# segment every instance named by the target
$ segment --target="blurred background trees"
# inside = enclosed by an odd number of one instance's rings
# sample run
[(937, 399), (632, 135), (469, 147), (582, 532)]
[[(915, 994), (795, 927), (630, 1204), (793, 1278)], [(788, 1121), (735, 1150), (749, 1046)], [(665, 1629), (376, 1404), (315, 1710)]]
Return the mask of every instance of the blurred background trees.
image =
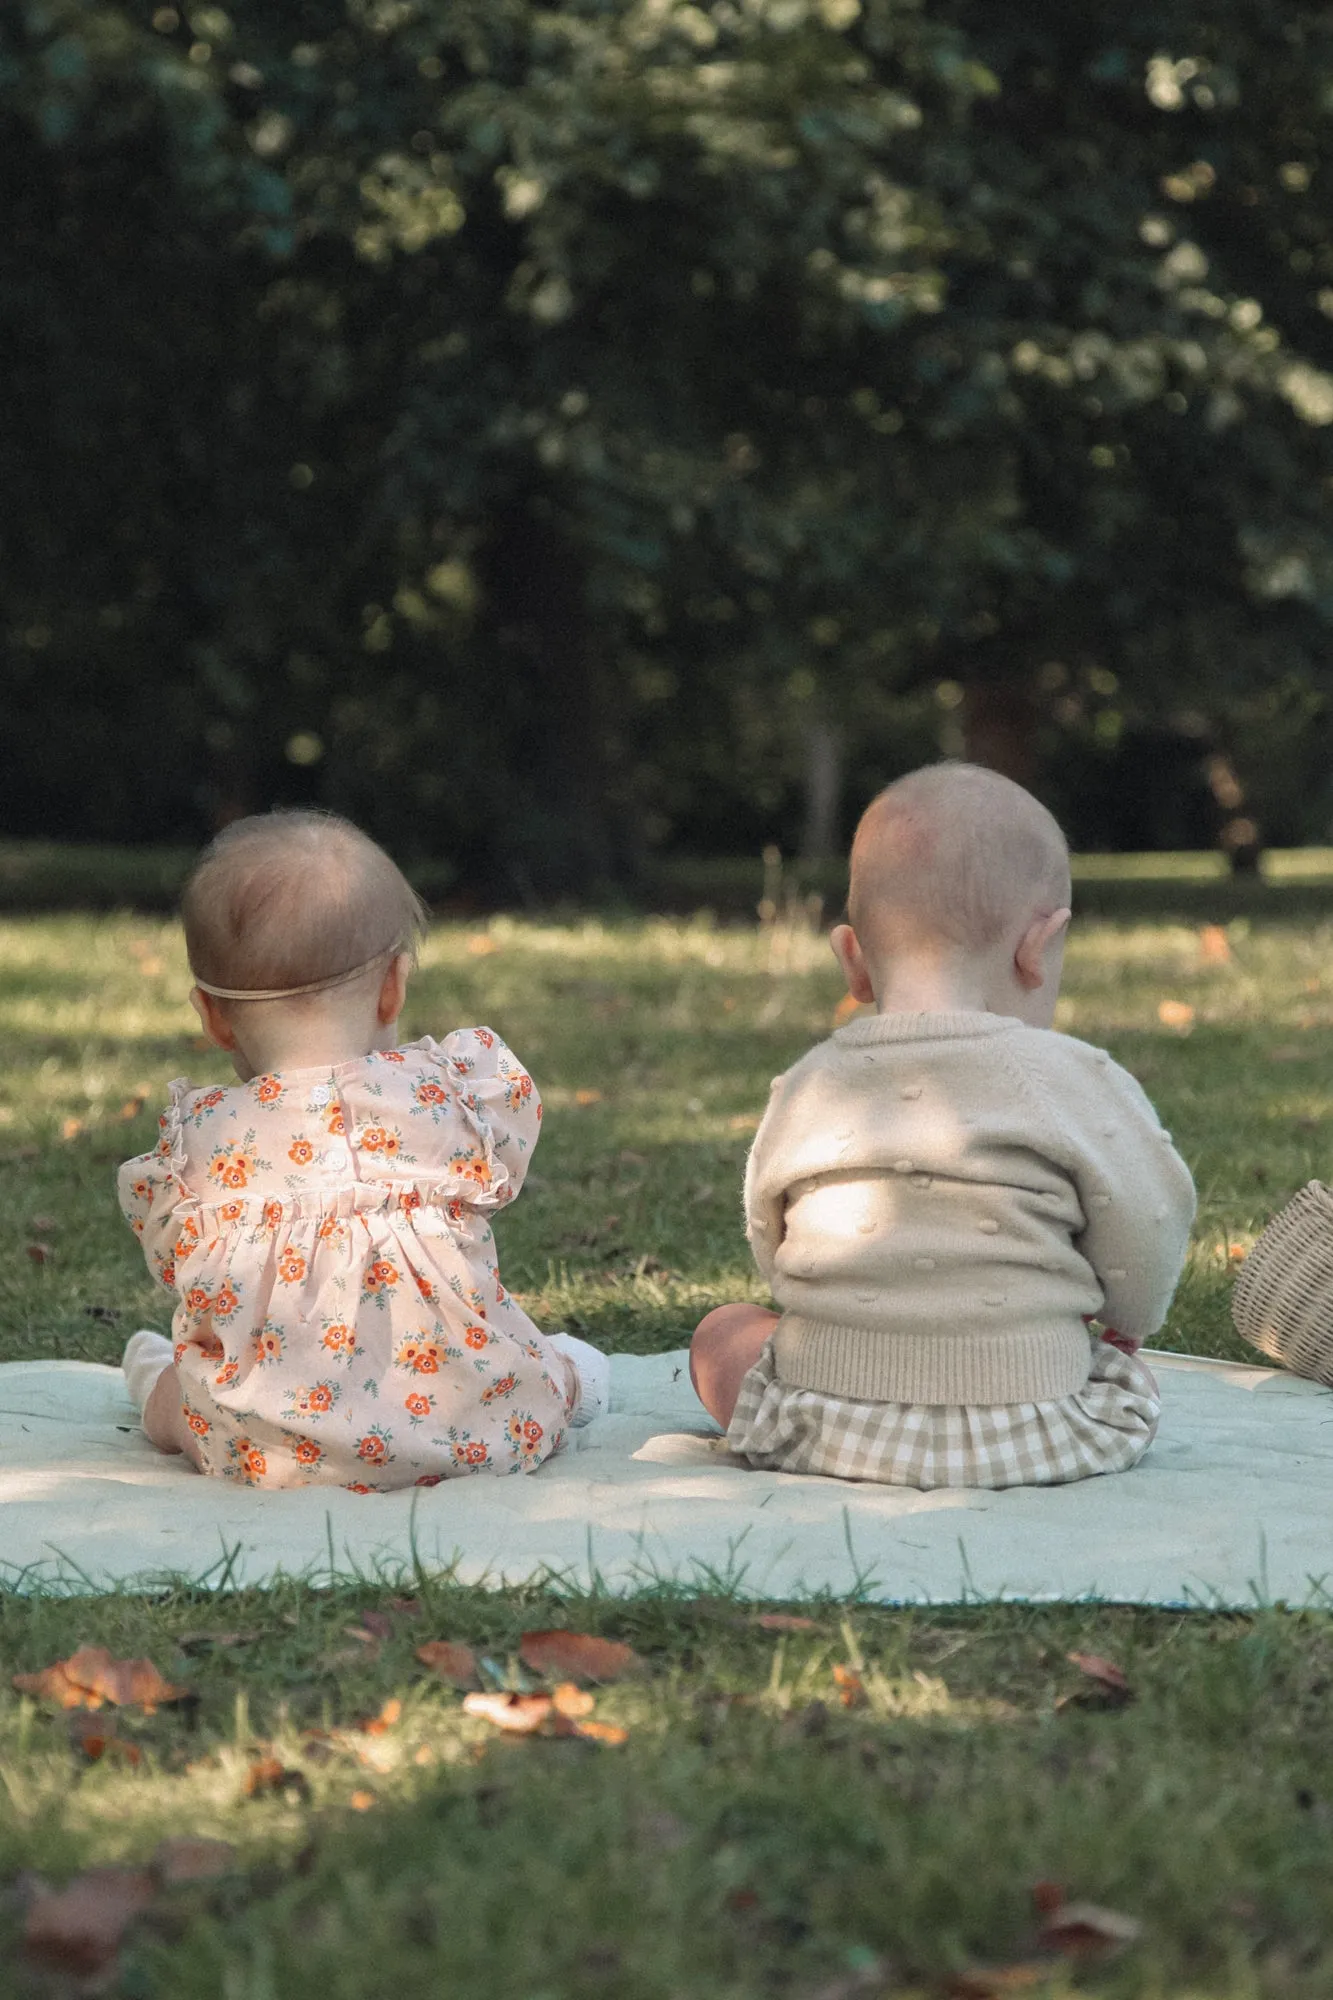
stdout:
[(1333, 486), (1333, 19), (1316, 6), (1032, 0), (572, 0), (234, 0), (225, 8), (18, 0), (0, 15), (0, 327), (9, 393), (0, 416), (0, 833), (191, 842), (237, 810), (316, 800), (353, 813), (408, 859), (436, 859), (485, 896), (634, 888), (658, 855), (836, 847), (870, 789), (941, 750), (978, 756), (1038, 787), (1084, 847), (1226, 845), (1242, 865), (1260, 844), (1328, 838), (1333, 819)]

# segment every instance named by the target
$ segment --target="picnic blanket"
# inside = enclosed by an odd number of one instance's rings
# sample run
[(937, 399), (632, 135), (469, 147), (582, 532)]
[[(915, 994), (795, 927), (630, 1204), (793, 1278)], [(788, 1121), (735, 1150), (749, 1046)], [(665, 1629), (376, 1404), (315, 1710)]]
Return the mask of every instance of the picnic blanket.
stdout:
[(182, 1578), (219, 1588), (301, 1575), (316, 1583), (355, 1576), (410, 1577), (418, 1567), (496, 1586), (537, 1577), (624, 1593), (666, 1584), (777, 1600), (827, 1594), (881, 1603), (1084, 1600), (1239, 1608), (1268, 1603), (1333, 1605), (1333, 1392), (1275, 1370), (1155, 1354), (1166, 1406), (1157, 1442), (1135, 1471), (1050, 1489), (921, 1492), (751, 1470), (730, 1456), (691, 1392), (685, 1353), (613, 1357), (611, 1409), (534, 1476), (466, 1478), (386, 1496), (323, 1488), (270, 1492), (211, 1481), (153, 1450), (142, 1435), (116, 1369), (70, 1361), (0, 1365), (0, 1588), (94, 1591)]

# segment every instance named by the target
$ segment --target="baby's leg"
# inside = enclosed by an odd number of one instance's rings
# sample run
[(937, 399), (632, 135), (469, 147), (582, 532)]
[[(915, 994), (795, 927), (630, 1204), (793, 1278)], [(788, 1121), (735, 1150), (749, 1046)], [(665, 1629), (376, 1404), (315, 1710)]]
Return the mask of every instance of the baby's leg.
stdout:
[(725, 1430), (732, 1417), (742, 1381), (759, 1357), (780, 1316), (756, 1305), (738, 1302), (713, 1309), (698, 1325), (692, 1339), (690, 1353), (690, 1374), (695, 1391), (707, 1411)]
[(141, 1411), (144, 1432), (152, 1443), (162, 1452), (183, 1454), (199, 1470), (198, 1442), (186, 1423), (183, 1402), (171, 1343), (160, 1335), (144, 1330), (132, 1336), (125, 1350), (122, 1366), (130, 1396)]

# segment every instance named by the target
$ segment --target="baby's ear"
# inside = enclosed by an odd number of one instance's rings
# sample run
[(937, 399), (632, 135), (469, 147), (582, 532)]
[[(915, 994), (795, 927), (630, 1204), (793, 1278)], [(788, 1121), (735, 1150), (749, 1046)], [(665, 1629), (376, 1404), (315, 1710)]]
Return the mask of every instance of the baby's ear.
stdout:
[(207, 1038), (220, 1049), (231, 1053), (236, 1047), (235, 1033), (226, 1015), (213, 997), (196, 986), (191, 989), (189, 998)]
[(875, 996), (860, 944), (850, 924), (840, 924), (830, 932), (830, 944), (842, 970), (850, 997), (863, 1004), (874, 1004)]
[(1048, 976), (1046, 956), (1051, 947), (1062, 938), (1071, 920), (1072, 912), (1069, 907), (1062, 907), (1048, 914), (1035, 916), (1025, 930), (1015, 950), (1014, 965), (1019, 984), (1027, 991), (1036, 991), (1045, 983)]

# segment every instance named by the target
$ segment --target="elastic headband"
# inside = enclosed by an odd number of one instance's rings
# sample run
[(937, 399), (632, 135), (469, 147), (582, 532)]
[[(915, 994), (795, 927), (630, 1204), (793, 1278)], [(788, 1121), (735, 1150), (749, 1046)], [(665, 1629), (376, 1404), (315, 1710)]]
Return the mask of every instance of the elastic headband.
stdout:
[(296, 997), (328, 990), (349, 982), (386, 957), (395, 954), (401, 947), (397, 944), (381, 949), (365, 960), (342, 973), (303, 984), (281, 989), (226, 989), (195, 977), (194, 984), (199, 990), (217, 999), (240, 1001), (266, 1001)]

